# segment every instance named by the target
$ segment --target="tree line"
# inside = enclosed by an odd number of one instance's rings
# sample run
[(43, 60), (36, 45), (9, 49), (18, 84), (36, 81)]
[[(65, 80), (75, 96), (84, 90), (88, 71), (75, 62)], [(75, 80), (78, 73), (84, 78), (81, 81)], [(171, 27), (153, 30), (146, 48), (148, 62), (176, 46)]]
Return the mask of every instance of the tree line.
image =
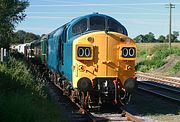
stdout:
[[(134, 39), (136, 43), (154, 43), (158, 42), (162, 43), (165, 42), (163, 43), (168, 42), (169, 42), (169, 33), (167, 36), (161, 35), (156, 39), (154, 34), (152, 32), (148, 32), (150, 33), (143, 35), (139, 35), (136, 37)], [(178, 40), (179, 34), (179, 32), (177, 31), (173, 31), (173, 33), (171, 35), (171, 42), (180, 42), (180, 40)]]
[(33, 40), (37, 40), (40, 39), (40, 35), (37, 35), (33, 33), (24, 31), (23, 30), (19, 30), (16, 32), (14, 32), (14, 37), (11, 43), (12, 44), (20, 44), (32, 42)]

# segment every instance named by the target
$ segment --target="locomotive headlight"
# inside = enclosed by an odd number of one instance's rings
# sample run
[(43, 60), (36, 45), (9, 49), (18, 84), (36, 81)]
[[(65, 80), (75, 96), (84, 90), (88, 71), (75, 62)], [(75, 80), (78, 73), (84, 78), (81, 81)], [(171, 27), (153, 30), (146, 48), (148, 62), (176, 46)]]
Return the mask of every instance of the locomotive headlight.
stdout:
[(77, 48), (77, 53), (76, 58), (79, 60), (92, 60), (93, 54), (93, 50), (92, 46), (77, 46), (76, 50)]
[(123, 47), (122, 50), (122, 57), (125, 58), (135, 58), (136, 56), (136, 49), (133, 47)]

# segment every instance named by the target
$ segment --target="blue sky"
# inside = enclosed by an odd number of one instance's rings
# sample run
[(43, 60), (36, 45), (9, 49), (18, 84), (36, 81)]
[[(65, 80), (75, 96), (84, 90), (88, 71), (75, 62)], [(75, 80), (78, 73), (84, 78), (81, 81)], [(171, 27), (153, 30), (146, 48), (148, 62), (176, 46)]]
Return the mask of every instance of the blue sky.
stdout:
[(145, 34), (151, 32), (153, 32), (157, 38), (160, 34), (167, 35), (169, 31), (168, 32), (169, 16), (169, 9), (165, 8), (165, 4), (171, 3), (175, 4), (175, 9), (174, 7), (172, 11), (173, 15), (172, 26), (172, 31), (180, 31), (180, 0), (98, 0), (100, 1), (94, 0), (29, 0), (30, 6), (26, 10), (27, 17), (24, 21), (17, 25), (16, 30), (23, 30), (34, 33), (39, 34), (45, 34), (49, 33), (64, 24), (76, 17), (88, 14), (95, 12), (106, 14), (116, 19), (126, 27), (128, 31), (129, 37), (133, 38), (140, 34)]

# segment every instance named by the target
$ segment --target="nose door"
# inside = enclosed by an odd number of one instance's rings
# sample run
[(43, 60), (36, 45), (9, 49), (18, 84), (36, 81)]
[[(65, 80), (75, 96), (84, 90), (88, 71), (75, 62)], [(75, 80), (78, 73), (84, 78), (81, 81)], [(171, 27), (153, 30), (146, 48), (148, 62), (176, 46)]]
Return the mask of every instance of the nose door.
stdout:
[(107, 63), (106, 65), (107, 69), (107, 76), (114, 77), (118, 77), (119, 65), (118, 60), (119, 50), (118, 52), (119, 44), (120, 43), (118, 39), (119, 39), (116, 35), (109, 33), (108, 34), (106, 39), (107, 41), (107, 45), (106, 43), (107, 49), (107, 54), (106, 58), (108, 62)]
[(118, 43), (117, 37), (110, 33), (107, 34), (105, 33), (106, 34), (96, 35), (95, 39), (98, 41), (95, 41), (96, 45), (94, 52), (95, 52), (94, 58), (95, 56), (95, 64), (97, 60), (98, 68), (98, 72), (97, 76), (104, 77), (117, 77), (118, 75), (118, 47), (119, 41)]

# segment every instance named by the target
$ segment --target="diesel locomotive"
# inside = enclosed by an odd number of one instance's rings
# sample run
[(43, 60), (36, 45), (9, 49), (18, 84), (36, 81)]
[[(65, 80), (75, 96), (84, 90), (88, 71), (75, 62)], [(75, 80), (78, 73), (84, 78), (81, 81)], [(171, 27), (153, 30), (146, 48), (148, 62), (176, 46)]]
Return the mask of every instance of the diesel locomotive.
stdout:
[(70, 96), (77, 102), (78, 102), (84, 107), (100, 106), (105, 103), (110, 103), (123, 105), (127, 103), (136, 87), (135, 67), (136, 53), (136, 45), (134, 41), (129, 37), (126, 29), (123, 25), (113, 18), (109, 16), (96, 13), (76, 18), (60, 27), (48, 34), (43, 36), (40, 40), (33, 42), (27, 45), (28, 52), (27, 54), (28, 58), (39, 64), (43, 64), (47, 69), (53, 83), (61, 88)]

